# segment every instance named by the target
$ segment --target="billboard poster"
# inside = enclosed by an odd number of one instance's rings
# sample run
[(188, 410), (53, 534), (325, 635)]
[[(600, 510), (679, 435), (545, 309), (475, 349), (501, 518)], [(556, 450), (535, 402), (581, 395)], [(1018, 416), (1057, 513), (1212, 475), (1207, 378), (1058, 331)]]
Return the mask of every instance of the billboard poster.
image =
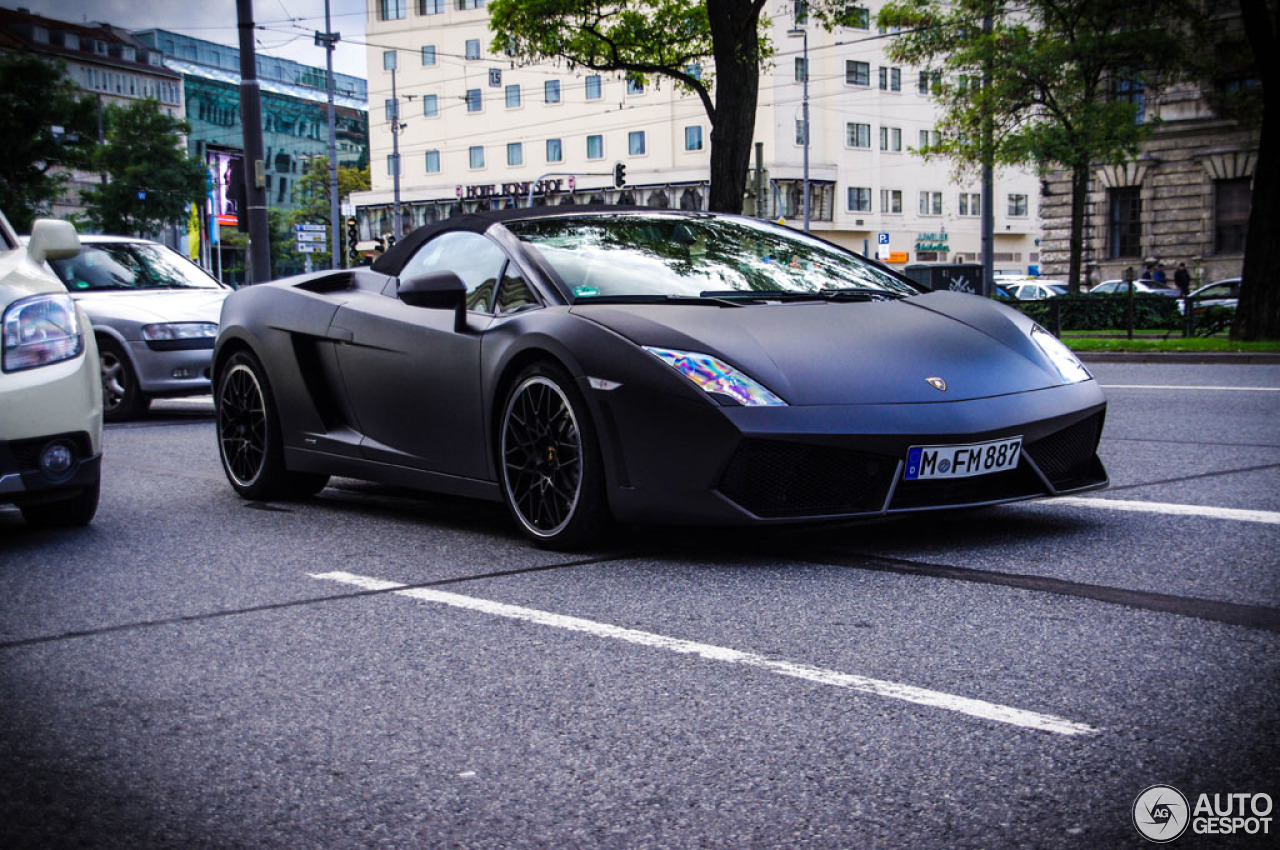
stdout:
[(235, 226), (238, 222), (239, 206), (244, 196), (243, 155), (238, 151), (210, 149), (207, 153), (207, 163), (213, 178), (209, 215), (220, 224)]

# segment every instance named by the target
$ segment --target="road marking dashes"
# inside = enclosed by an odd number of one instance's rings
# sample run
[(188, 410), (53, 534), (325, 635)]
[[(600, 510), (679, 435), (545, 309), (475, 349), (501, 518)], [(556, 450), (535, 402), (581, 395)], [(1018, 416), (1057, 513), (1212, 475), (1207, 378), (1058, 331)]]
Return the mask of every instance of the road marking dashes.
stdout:
[(816, 683), (954, 712), (1009, 725), (1068, 736), (1095, 735), (1101, 731), (1091, 726), (1053, 715), (1040, 713), (934, 690), (775, 659), (752, 653), (489, 600), (336, 571), (310, 575), (316, 579), (336, 582), (368, 590), (381, 590), (412, 598), (499, 617), (533, 623), (731, 664), (749, 667)]
[(1064, 505), (1122, 511), (1141, 512), (1180, 516), (1194, 516), (1198, 517), (1270, 524), (1280, 524), (1280, 512), (1244, 509), (1220, 508), (1195, 505), (1101, 498), (1062, 496), (1041, 504), (1054, 505)]

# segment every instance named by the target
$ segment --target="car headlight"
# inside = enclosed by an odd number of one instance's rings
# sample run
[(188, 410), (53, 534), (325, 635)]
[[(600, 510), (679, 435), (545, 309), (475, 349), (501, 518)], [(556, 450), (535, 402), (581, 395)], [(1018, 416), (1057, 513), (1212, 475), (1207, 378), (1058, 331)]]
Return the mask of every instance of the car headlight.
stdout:
[(7, 373), (34, 368), (75, 358), (84, 351), (84, 338), (74, 303), (68, 294), (43, 294), (20, 300), (10, 305), (3, 313), (2, 369)]
[(716, 358), (705, 354), (645, 346), (645, 350), (659, 358), (708, 393), (725, 395), (745, 406), (786, 406), (786, 402), (756, 381)]
[(1093, 378), (1087, 369), (1068, 347), (1041, 326), (1034, 325), (1030, 335), (1032, 340), (1049, 359), (1064, 380), (1070, 383), (1080, 382)]
[(219, 326), (215, 323), (203, 322), (189, 322), (187, 323), (165, 323), (144, 325), (141, 329), (143, 339), (147, 341), (165, 341), (206, 338), (213, 338), (217, 336)]

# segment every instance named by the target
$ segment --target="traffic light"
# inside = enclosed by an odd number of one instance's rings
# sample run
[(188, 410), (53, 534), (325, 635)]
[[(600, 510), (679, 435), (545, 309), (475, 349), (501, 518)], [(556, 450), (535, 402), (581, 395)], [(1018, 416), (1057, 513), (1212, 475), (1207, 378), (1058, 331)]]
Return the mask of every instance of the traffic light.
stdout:
[(626, 182), (626, 168), (625, 164), (619, 162), (615, 164), (613, 172), (615, 187), (620, 188), (624, 186)]

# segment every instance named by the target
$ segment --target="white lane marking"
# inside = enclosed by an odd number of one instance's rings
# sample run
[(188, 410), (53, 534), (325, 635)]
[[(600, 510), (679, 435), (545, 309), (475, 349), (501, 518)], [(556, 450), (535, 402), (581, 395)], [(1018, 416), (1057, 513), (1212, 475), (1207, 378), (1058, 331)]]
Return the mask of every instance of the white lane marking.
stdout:
[(1280, 512), (1243, 509), (1220, 508), (1182, 504), (1100, 498), (1062, 496), (1041, 504), (1063, 504), (1084, 507), (1123, 511), (1142, 512), (1181, 516), (1192, 516), (1269, 524), (1280, 524)]
[(1069, 736), (1099, 734), (1099, 729), (1063, 718), (928, 689), (769, 658), (756, 654), (503, 603), (426, 588), (410, 588), (403, 584), (337, 571), (310, 576), (317, 579), (337, 582), (369, 590), (395, 591), (399, 595), (505, 618), (520, 620), (722, 662), (746, 666), (817, 683), (960, 713), (1001, 723)]
[(1099, 385), (1103, 389), (1146, 389), (1169, 390), (1193, 390), (1216, 391), (1245, 391), (1268, 392), (1280, 392), (1280, 388), (1276, 387), (1228, 386), (1194, 385), (1105, 385)]

